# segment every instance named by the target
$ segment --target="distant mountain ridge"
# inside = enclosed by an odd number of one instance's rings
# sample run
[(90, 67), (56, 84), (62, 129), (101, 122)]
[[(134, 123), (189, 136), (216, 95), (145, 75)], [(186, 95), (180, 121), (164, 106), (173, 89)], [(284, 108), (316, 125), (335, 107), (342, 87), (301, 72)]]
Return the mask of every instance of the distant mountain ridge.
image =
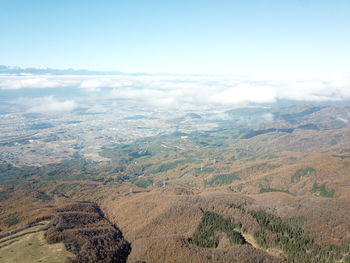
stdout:
[[(126, 74), (118, 71), (94, 71), (82, 69), (75, 70), (75, 69), (63, 69), (41, 68), (36, 68), (32, 67), (26, 68), (17, 67), (13, 67), (2, 65), (0, 65), (0, 74), (31, 74), (36, 75), (40, 74), (40, 75), (44, 74), (63, 75), (124, 75)], [(139, 74), (141, 73), (137, 73), (135, 74)]]
[[(41, 68), (30, 67), (26, 68), (19, 67), (15, 66), (0, 65), (0, 74), (8, 74), (19, 75), (23, 74), (38, 75), (109, 75), (142, 76), (182, 76), (183, 74), (156, 73), (137, 72), (129, 73), (118, 71), (100, 71), (96, 70), (78, 69), (71, 69), (73, 68), (65, 69)], [(191, 76), (206, 76), (206, 74), (195, 74)]]

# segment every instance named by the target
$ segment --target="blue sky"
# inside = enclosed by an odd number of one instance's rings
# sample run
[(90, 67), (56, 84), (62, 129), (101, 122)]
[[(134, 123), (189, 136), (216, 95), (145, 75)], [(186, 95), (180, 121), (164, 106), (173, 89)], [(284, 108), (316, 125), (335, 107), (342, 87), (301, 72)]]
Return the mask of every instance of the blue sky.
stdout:
[(346, 0), (319, 1), (309, 0), (288, 0), (282, 1), (246, 0), (242, 1), (210, 0), (126, 0), (122, 1), (96, 0), (0, 0), (0, 64), (25, 67), (84, 68), (94, 70), (117, 70), (126, 72), (181, 73), (190, 74), (194, 73), (272, 76), (289, 75), (302, 76), (349, 75), (350, 63), (350, 1)]

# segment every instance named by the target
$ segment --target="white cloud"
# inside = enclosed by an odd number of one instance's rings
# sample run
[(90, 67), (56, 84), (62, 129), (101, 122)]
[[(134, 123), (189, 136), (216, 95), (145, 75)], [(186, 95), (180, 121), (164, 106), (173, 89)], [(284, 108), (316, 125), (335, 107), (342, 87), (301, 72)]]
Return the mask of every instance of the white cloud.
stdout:
[(212, 97), (213, 101), (222, 104), (232, 104), (234, 105), (253, 102), (254, 103), (268, 103), (276, 101), (276, 91), (273, 87), (263, 86), (255, 86), (248, 84), (243, 83), (231, 88), (224, 89), (220, 92), (216, 94)]
[(81, 82), (80, 77), (62, 76), (49, 76), (43, 75), (45, 76), (35, 75), (26, 76), (6, 75), (0, 75), (0, 90), (14, 90), (30, 88), (40, 89), (53, 88), (72, 86), (79, 84)]
[(60, 85), (59, 83), (48, 79), (35, 77), (26, 78), (28, 77), (24, 78), (19, 78), (1, 79), (0, 84), (1, 89), (12, 89), (33, 88), (49, 88), (56, 87)]
[(43, 114), (50, 113), (60, 113), (69, 112), (77, 108), (77, 103), (73, 100), (59, 100), (52, 96), (38, 98), (27, 100), (26, 103), (28, 107), (28, 112), (43, 113)]
[[(57, 87), (75, 87), (87, 92), (91, 92), (92, 96), (97, 98), (114, 98), (127, 99), (155, 107), (173, 108), (198, 106), (205, 107), (216, 107), (221, 106), (225, 107), (238, 106), (253, 103), (271, 103), (281, 99), (304, 101), (338, 101), (350, 99), (350, 79), (320, 80), (303, 80), (283, 81), (261, 80), (224, 76), (130, 76), (126, 75), (116, 76), (36, 76), (31, 76), (0, 76), (0, 89), (50, 88)], [(70, 110), (75, 104), (72, 100), (60, 101), (51, 96), (51, 107), (48, 102), (44, 108), (54, 110), (60, 108)], [(40, 105), (32, 108), (41, 110)]]
[(333, 80), (329, 81), (311, 80), (304, 80), (306, 81), (287, 82), (281, 87), (276, 88), (279, 98), (283, 99), (287, 99), (301, 101), (338, 101), (350, 99), (350, 81), (346, 80)]

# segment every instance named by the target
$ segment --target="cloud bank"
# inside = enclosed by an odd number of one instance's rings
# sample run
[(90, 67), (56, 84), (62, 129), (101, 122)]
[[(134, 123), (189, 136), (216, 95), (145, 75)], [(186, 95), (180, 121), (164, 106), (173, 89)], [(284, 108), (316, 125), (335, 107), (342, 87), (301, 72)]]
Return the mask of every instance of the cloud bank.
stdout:
[(0, 75), (0, 90), (15, 90), (32, 88), (37, 89), (55, 88), (60, 87), (65, 87), (78, 85), (82, 81), (80, 76), (64, 76), (32, 75), (21, 76), (13, 75)]
[[(350, 79), (324, 80), (298, 80), (288, 81), (256, 80), (223, 76), (103, 76), (50, 76), (46, 75), (40, 76), (15, 76), (0, 76), (0, 90), (15, 90), (31, 88), (45, 89), (64, 87), (72, 87), (97, 98), (105, 98), (131, 100), (156, 107), (172, 108), (198, 106), (220, 106), (245, 105), (251, 103), (271, 103), (283, 99), (301, 101), (342, 101), (350, 99)], [(76, 107), (76, 103), (72, 100), (59, 101), (53, 97), (46, 97), (38, 105), (31, 107), (31, 111), (70, 111)]]

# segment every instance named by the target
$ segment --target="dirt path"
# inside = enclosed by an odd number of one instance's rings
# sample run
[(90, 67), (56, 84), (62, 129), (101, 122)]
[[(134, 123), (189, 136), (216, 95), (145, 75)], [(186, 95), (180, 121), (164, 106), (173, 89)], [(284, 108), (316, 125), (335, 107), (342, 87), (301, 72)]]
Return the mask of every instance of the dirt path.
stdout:
[(244, 237), (246, 241), (254, 247), (258, 249), (264, 250), (265, 251), (269, 254), (273, 256), (281, 258), (283, 256), (283, 252), (280, 250), (276, 248), (271, 248), (265, 249), (259, 246), (255, 239), (251, 234), (247, 233), (245, 233), (241, 232), (242, 236)]

